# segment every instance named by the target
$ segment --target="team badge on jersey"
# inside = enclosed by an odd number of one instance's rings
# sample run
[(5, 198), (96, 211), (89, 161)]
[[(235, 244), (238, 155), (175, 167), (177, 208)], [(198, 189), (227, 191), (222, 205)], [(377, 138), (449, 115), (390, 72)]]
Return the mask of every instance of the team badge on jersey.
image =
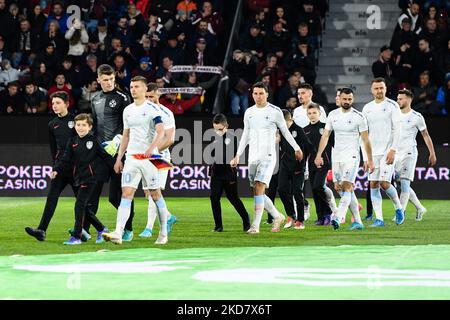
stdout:
[(230, 138), (226, 138), (224, 141), (225, 144), (228, 145), (230, 144), (231, 140)]
[(112, 100), (110, 101), (109, 102), (109, 107), (112, 108), (116, 107), (117, 103), (116, 100)]
[(93, 141), (88, 141), (86, 144), (87, 149), (89, 149), (90, 150), (93, 146)]
[(324, 130), (325, 129), (321, 128), (319, 130), (320, 135), (323, 135)]
[(295, 139), (297, 136), (297, 132), (295, 130), (292, 132), (292, 135)]
[(69, 121), (68, 123), (68, 127), (71, 129), (74, 128), (74, 121)]

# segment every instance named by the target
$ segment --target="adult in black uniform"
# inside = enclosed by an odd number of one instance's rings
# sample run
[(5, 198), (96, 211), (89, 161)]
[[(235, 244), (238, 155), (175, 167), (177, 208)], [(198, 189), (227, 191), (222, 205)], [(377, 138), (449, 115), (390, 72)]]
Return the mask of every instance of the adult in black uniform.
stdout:
[[(48, 126), (49, 134), (49, 142), (53, 164), (63, 156), (65, 148), (70, 138), (77, 134), (74, 129), (74, 116), (68, 112), (69, 101), (69, 97), (66, 92), (58, 91), (51, 96), (52, 108), (54, 112), (57, 116), (49, 122)], [(71, 169), (66, 172), (62, 172), (56, 179), (51, 180), (46, 202), (39, 226), (35, 229), (27, 226), (25, 230), (29, 235), (34, 237), (40, 241), (44, 241), (46, 236), (46, 231), (53, 216), (61, 193), (67, 185), (71, 186), (75, 196), (78, 190), (74, 185)]]
[(75, 208), (75, 223), (71, 238), (63, 244), (70, 245), (74, 245), (81, 244), (82, 226), (84, 220), (88, 220), (96, 229), (98, 233), (96, 244), (103, 242), (102, 233), (107, 231), (106, 227), (102, 224), (93, 211), (88, 208), (89, 203), (93, 202), (97, 202), (101, 194), (103, 183), (109, 179), (109, 171), (114, 167), (114, 160), (103, 148), (101, 144), (90, 131), (93, 125), (93, 121), (90, 115), (83, 113), (76, 116), (74, 120), (77, 135), (70, 138), (67, 145), (63, 156), (57, 160), (50, 178), (55, 179), (58, 175), (72, 168), (72, 172), (74, 180), (74, 184), (79, 187), (76, 199)]
[(211, 192), (210, 197), (215, 225), (214, 232), (223, 232), (220, 198), (224, 190), (226, 196), (241, 217), (243, 224), (243, 230), (246, 231), (250, 228), (250, 223), (249, 216), (242, 202), (238, 197), (237, 182), (237, 173), (236, 168), (231, 168), (229, 161), (233, 158), (237, 151), (238, 141), (236, 136), (227, 132), (228, 124), (226, 116), (222, 114), (216, 114), (213, 119), (213, 126), (216, 133), (219, 137), (215, 139), (212, 154), (214, 161), (210, 168), (211, 182)]
[[(283, 203), (286, 213), (289, 217), (287, 222), (284, 227), (288, 228), (294, 225), (294, 229), (304, 229), (304, 198), (303, 194), (304, 176), (306, 166), (305, 157), (300, 161), (296, 160), (295, 151), (283, 136), (281, 135), (280, 145), (281, 147), (280, 164), (278, 184), (278, 190), (280, 198)], [(294, 123), (291, 113), (286, 108), (282, 110), (287, 127), (304, 154), (307, 154), (310, 147), (310, 143), (302, 128)], [(295, 209), (293, 199), (295, 199), (297, 211)]]
[[(104, 64), (99, 66), (97, 71), (98, 81), (102, 90), (92, 98), (91, 106), (92, 110), (92, 115), (94, 122), (94, 129), (95, 135), (102, 143), (110, 141), (117, 135), (123, 133), (123, 111), (125, 107), (132, 103), (130, 97), (115, 87), (115, 75), (114, 70), (110, 65)], [(109, 196), (109, 202), (117, 209), (119, 207), (122, 193), (121, 184), (121, 174), (116, 174), (112, 169), (110, 173)], [(134, 201), (132, 204), (130, 216), (126, 224), (122, 241), (131, 241), (133, 237), (133, 233), (132, 222), (134, 214)], [(96, 212), (98, 208), (98, 203), (91, 203), (92, 210)], [(88, 231), (88, 222), (84, 227)]]
[(323, 154), (324, 163), (321, 168), (317, 168), (314, 162), (322, 135), (325, 127), (325, 123), (321, 122), (320, 119), (321, 110), (319, 104), (312, 103), (308, 106), (307, 113), (310, 123), (304, 129), (305, 134), (311, 142), (312, 146), (308, 155), (309, 174), (309, 178), (317, 213), (318, 218), (317, 223), (319, 225), (323, 225), (326, 219), (330, 220), (332, 211), (328, 203), (325, 188), (327, 174), (331, 167), (331, 149), (334, 142), (334, 137), (331, 136)]

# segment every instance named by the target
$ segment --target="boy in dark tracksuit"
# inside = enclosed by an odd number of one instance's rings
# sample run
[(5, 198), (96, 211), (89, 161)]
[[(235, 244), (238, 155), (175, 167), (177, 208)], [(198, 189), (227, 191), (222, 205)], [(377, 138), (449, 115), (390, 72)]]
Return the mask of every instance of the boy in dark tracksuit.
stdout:
[(311, 142), (312, 146), (308, 159), (309, 171), (309, 178), (313, 195), (313, 198), (315, 203), (318, 220), (316, 224), (323, 225), (328, 215), (331, 215), (331, 209), (328, 203), (325, 191), (325, 186), (327, 174), (331, 166), (331, 149), (334, 142), (334, 137), (330, 136), (329, 142), (325, 149), (323, 156), (324, 163), (321, 168), (317, 168), (314, 162), (319, 145), (321, 137), (324, 131), (325, 123), (319, 121), (320, 119), (320, 107), (316, 104), (311, 104), (308, 108), (307, 113), (310, 120), (310, 124), (304, 128), (304, 132)]
[(52, 179), (72, 166), (75, 185), (79, 186), (75, 206), (75, 222), (73, 236), (63, 244), (72, 245), (81, 244), (82, 226), (85, 218), (94, 226), (98, 233), (96, 244), (103, 242), (102, 233), (108, 231), (96, 216), (94, 211), (89, 210), (89, 203), (97, 203), (101, 194), (103, 183), (108, 180), (110, 167), (113, 167), (114, 161), (112, 157), (105, 151), (98, 140), (90, 133), (93, 123), (92, 118), (87, 114), (80, 114), (75, 117), (75, 128), (78, 134), (69, 140), (64, 155), (56, 164), (52, 173)]
[[(63, 156), (65, 148), (69, 139), (76, 135), (74, 127), (74, 116), (68, 112), (69, 98), (68, 93), (59, 91), (54, 93), (51, 97), (52, 105), (53, 110), (57, 116), (49, 122), (48, 126), (49, 134), (49, 141), (51, 153), (53, 161), (53, 165)], [(29, 235), (34, 237), (40, 241), (44, 241), (46, 236), (46, 232), (52, 218), (56, 209), (59, 197), (67, 185), (71, 186), (75, 196), (78, 188), (74, 186), (73, 177), (71, 171), (67, 170), (51, 181), (44, 210), (39, 225), (36, 229), (27, 226), (25, 230)]]
[[(282, 135), (281, 138), (281, 150), (278, 186), (278, 191), (287, 215), (289, 216), (284, 228), (290, 228), (293, 224), (295, 229), (304, 229), (304, 198), (303, 194), (304, 180), (304, 175), (306, 164), (305, 157), (300, 161), (296, 161), (294, 150)], [(295, 140), (302, 150), (304, 155), (306, 154), (310, 144), (305, 134), (303, 129), (294, 123), (291, 113), (287, 109), (282, 109), (283, 114), (288, 128)], [(296, 201), (296, 211), (294, 206), (293, 197)], [(297, 211), (297, 215), (294, 213)]]

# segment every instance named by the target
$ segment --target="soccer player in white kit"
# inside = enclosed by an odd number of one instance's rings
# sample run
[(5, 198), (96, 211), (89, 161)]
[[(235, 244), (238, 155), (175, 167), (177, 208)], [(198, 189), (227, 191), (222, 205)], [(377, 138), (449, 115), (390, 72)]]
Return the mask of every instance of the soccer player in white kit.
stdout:
[(421, 221), (422, 217), (426, 210), (420, 202), (410, 186), (411, 183), (414, 179), (414, 174), (418, 155), (416, 139), (417, 134), (420, 130), (429, 152), (429, 158), (428, 163), (432, 166), (436, 164), (436, 156), (432, 140), (428, 132), (424, 118), (421, 114), (411, 109), (411, 103), (413, 99), (413, 95), (410, 90), (400, 90), (397, 97), (397, 101), (400, 107), (401, 111), (402, 126), (401, 143), (399, 146), (395, 167), (396, 179), (400, 181), (401, 188), (400, 201), (403, 208), (406, 212), (407, 201), (411, 199), (417, 210), (416, 221)]
[[(357, 202), (353, 187), (359, 167), (360, 159), (360, 147), (359, 140), (361, 136), (365, 150), (368, 156), (368, 162), (365, 168), (372, 172), (374, 168), (372, 156), (372, 150), (369, 138), (366, 118), (358, 111), (352, 108), (353, 100), (353, 91), (349, 88), (342, 88), (340, 95), (340, 108), (330, 112), (327, 121), (319, 146), (315, 161), (316, 166), (320, 168), (323, 164), (322, 154), (328, 142), (331, 133), (334, 129), (335, 139), (335, 144), (332, 150), (332, 168), (333, 174), (340, 186), (342, 193), (336, 215), (332, 219), (331, 223), (335, 230), (339, 229), (342, 218), (346, 213), (349, 206), (353, 199)], [(360, 230), (364, 228), (358, 211), (352, 212), (354, 221), (348, 230)]]
[[(172, 159), (168, 148), (173, 145), (175, 138), (175, 131), (176, 129), (174, 116), (171, 110), (158, 102), (161, 95), (158, 90), (156, 83), (149, 83), (147, 86), (146, 98), (160, 109), (161, 120), (162, 120), (164, 127), (164, 139), (161, 148), (163, 150), (155, 150), (155, 153), (160, 153), (164, 159), (168, 160)], [(149, 188), (143, 180), (143, 188), (145, 195), (149, 202), (148, 205), (148, 217), (147, 224), (143, 232), (138, 237), (149, 238), (152, 236), (154, 223), (157, 215), (157, 207), (150, 194)], [(169, 170), (159, 170), (160, 189), (164, 191), (167, 180)], [(167, 230), (168, 234), (170, 233), (173, 225), (178, 219), (168, 211)]]
[(158, 171), (154, 165), (147, 159), (143, 159), (138, 156), (150, 157), (153, 153), (156, 147), (160, 148), (164, 137), (164, 126), (162, 122), (160, 112), (158, 108), (146, 100), (145, 96), (147, 89), (147, 83), (145, 78), (141, 76), (137, 76), (131, 79), (130, 90), (134, 102), (126, 107), (123, 114), (124, 129), (117, 159), (121, 159), (126, 151), (127, 156), (124, 166), (120, 160), (116, 161), (114, 168), (117, 174), (122, 171), (122, 197), (117, 216), (116, 229), (110, 233), (103, 233), (103, 238), (108, 241), (118, 244), (122, 244), (122, 236), (125, 224), (130, 214), (131, 202), (142, 178), (151, 191), (151, 195), (157, 206), (161, 224), (161, 230), (155, 244), (163, 244), (167, 243), (167, 210), (165, 202), (160, 191), (159, 176)]
[(271, 232), (280, 232), (280, 224), (284, 221), (285, 217), (277, 211), (269, 197), (265, 196), (265, 188), (268, 187), (277, 162), (276, 155), (276, 134), (278, 129), (295, 151), (295, 157), (299, 162), (303, 156), (301, 149), (295, 141), (288, 129), (281, 109), (267, 102), (268, 96), (268, 88), (263, 82), (257, 82), (252, 87), (252, 95), (256, 104), (246, 110), (244, 116), (244, 129), (242, 137), (240, 141), (236, 156), (229, 162), (232, 167), (237, 167), (241, 155), (243, 154), (248, 143), (249, 146), (249, 170), (248, 170), (250, 185), (253, 189), (254, 199), (254, 219), (250, 228), (246, 233), (253, 234), (259, 233), (260, 224), (264, 207), (274, 218), (274, 223)]
[[(368, 178), (370, 184), (372, 205), (376, 218), (370, 227), (383, 227), (384, 223), (382, 209), (382, 198), (380, 190), (380, 186), (394, 203), (396, 222), (398, 226), (404, 222), (404, 211), (401, 204), (395, 187), (391, 185), (391, 181), (394, 175), (394, 169), (396, 153), (399, 147), (401, 132), (401, 113), (398, 104), (394, 101), (386, 97), (386, 86), (384, 78), (376, 78), (372, 80), (371, 89), (374, 100), (366, 104), (363, 108), (362, 112), (367, 119), (369, 131), (369, 138), (372, 146), (373, 158), (375, 169)], [(364, 161), (366, 161), (366, 154), (363, 152)]]

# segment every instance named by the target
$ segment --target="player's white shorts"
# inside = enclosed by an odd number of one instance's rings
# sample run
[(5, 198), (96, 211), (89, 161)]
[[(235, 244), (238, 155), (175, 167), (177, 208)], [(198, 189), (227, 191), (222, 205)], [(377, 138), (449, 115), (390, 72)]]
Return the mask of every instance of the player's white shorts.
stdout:
[(395, 173), (396, 179), (407, 179), (413, 182), (417, 160), (418, 155), (417, 152), (408, 152), (407, 154), (399, 156), (395, 163)]
[[(158, 187), (162, 190), (166, 189), (165, 188), (166, 182), (167, 182), (168, 174), (170, 170), (158, 170), (160, 186)], [(148, 187), (144, 181), (142, 181), (142, 188), (143, 190), (147, 190), (152, 189)]]
[(375, 168), (373, 172), (369, 174), (368, 180), (371, 181), (385, 181), (390, 183), (394, 174), (395, 168), (395, 160), (394, 163), (390, 165), (386, 164), (386, 155), (381, 155), (379, 156), (373, 156), (374, 166)]
[(333, 181), (341, 183), (342, 182), (349, 182), (353, 184), (355, 183), (357, 174), (359, 169), (359, 165), (360, 159), (358, 158), (350, 161), (342, 162), (332, 162)]
[(276, 165), (276, 159), (267, 159), (269, 160), (258, 161), (249, 163), (248, 171), (248, 175), (251, 187), (253, 187), (255, 182), (256, 181), (264, 183), (268, 188)]
[(141, 180), (143, 184), (149, 188), (147, 189), (158, 189), (160, 184), (159, 178), (159, 174), (157, 169), (150, 161), (145, 159), (139, 160), (134, 158), (131, 156), (126, 158), (122, 174), (122, 187), (131, 187), (137, 189)]

